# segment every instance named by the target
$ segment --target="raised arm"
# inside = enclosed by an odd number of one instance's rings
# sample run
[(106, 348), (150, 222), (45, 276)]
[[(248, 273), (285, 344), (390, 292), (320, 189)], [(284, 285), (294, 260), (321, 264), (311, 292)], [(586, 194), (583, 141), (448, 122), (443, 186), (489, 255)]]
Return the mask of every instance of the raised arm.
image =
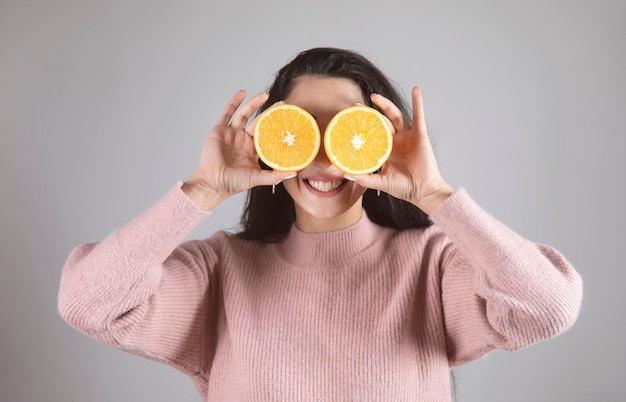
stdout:
[(452, 364), (459, 364), (478, 358), (493, 349), (515, 350), (562, 333), (573, 324), (579, 313), (582, 296), (582, 282), (579, 275), (565, 258), (553, 248), (537, 244), (525, 239), (482, 210), (462, 189), (444, 203), (430, 218), (450, 239), (442, 253), (442, 299), (447, 339), (448, 353)]
[(82, 245), (72, 251), (63, 270), (58, 301), (60, 315), (73, 326), (89, 335), (128, 351), (171, 364), (191, 374), (198, 370), (200, 329), (203, 325), (203, 320), (210, 319), (208, 299), (212, 297), (212, 271), (219, 258), (219, 251), (210, 249), (209, 242), (190, 242), (180, 245), (196, 226), (220, 203), (232, 195), (258, 185), (277, 184), (291, 173), (266, 171), (260, 168), (247, 121), (267, 99), (267, 94), (259, 94), (242, 105), (247, 92), (240, 90), (230, 100), (206, 138), (197, 169), (186, 182), (177, 186), (155, 205), (99, 243)]
[(58, 300), (58, 308), (61, 315), (69, 324), (88, 335), (125, 350), (171, 364), (186, 372), (198, 370), (198, 334), (204, 315), (205, 301), (211, 290), (211, 267), (216, 264), (218, 256), (198, 246), (195, 241), (178, 246), (184, 239), (208, 214), (201, 211), (180, 189), (180, 184), (148, 210), (98, 243), (81, 245), (72, 251), (63, 269)]
[(384, 111), (396, 130), (392, 154), (380, 173), (353, 177), (359, 184), (383, 191), (412, 203), (429, 215), (435, 224), (442, 228), (450, 241), (442, 251), (442, 299), (450, 359), (454, 365), (474, 359), (495, 348), (516, 349), (560, 333), (573, 323), (579, 312), (582, 295), (582, 285), (580, 277), (563, 256), (550, 247), (537, 245), (523, 238), (486, 213), (463, 191), (454, 192), (452, 188), (443, 178), (438, 167), (427, 132), (421, 91), (416, 86), (412, 92), (413, 112), (410, 121), (392, 102), (380, 95), (372, 94), (371, 100)]

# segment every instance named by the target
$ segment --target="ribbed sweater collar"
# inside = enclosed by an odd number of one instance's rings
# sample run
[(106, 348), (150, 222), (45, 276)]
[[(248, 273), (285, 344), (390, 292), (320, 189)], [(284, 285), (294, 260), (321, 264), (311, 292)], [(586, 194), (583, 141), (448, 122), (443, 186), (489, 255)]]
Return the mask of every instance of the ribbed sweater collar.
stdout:
[(384, 229), (370, 221), (364, 211), (359, 221), (347, 228), (335, 231), (318, 233), (306, 233), (301, 231), (294, 225), (291, 229), (286, 239), (278, 245), (278, 253), (293, 266), (306, 270), (337, 268), (343, 266), (352, 261), (376, 242)]

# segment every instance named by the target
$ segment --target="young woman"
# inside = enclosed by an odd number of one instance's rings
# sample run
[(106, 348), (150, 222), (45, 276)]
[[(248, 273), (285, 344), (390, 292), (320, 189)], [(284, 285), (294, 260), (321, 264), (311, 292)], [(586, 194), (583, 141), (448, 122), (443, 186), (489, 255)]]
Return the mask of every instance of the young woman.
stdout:
[[(171, 365), (190, 376), (204, 400), (264, 401), (327, 400), (384, 401), (450, 400), (449, 368), (480, 358), (496, 348), (514, 350), (558, 334), (573, 325), (580, 307), (583, 286), (577, 273), (557, 250), (525, 240), (482, 210), (463, 189), (454, 191), (441, 175), (428, 138), (420, 90), (414, 87), (410, 110), (386, 78), (373, 64), (356, 53), (338, 49), (321, 48), (305, 51), (280, 70), (271, 89), (244, 102), (244, 90), (234, 95), (205, 141), (197, 169), (186, 182), (177, 185), (149, 209), (99, 243), (81, 245), (71, 252), (62, 275), (58, 306), (62, 317), (78, 330), (121, 349)], [(303, 107), (315, 117), (322, 131), (335, 113), (358, 102), (383, 111), (395, 127), (393, 154), (379, 173), (348, 178), (330, 163), (322, 148), (313, 163), (300, 172), (279, 172), (260, 167), (252, 141), (254, 114), (280, 100)], [(240, 234), (219, 232), (208, 239), (183, 242), (193, 229), (211, 215), (211, 210), (232, 195), (245, 190), (249, 191)]]

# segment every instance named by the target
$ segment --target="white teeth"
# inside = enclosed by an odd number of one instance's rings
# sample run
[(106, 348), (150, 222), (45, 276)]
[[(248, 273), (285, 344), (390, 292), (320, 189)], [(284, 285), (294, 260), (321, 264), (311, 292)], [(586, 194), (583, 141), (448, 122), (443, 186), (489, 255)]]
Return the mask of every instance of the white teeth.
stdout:
[(334, 190), (338, 188), (342, 185), (343, 181), (341, 180), (320, 181), (314, 180), (308, 180), (309, 185), (319, 191), (324, 192), (328, 192)]

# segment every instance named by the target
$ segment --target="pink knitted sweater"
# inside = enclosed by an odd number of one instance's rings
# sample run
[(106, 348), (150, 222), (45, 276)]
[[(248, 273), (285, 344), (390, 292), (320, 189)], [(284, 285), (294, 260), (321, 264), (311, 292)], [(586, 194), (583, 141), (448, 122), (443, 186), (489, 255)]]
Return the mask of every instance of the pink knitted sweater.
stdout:
[(399, 231), (378, 226), (364, 217), (352, 227), (331, 233), (305, 234), (294, 227), (283, 243), (269, 244), (242, 240), (220, 232), (208, 239), (180, 244), (207, 216), (176, 186), (155, 205), (98, 244), (85, 244), (72, 251), (63, 270), (58, 303), (61, 316), (80, 331), (123, 350), (165, 363), (189, 375), (205, 401), (450, 401), (449, 367), (477, 359), (496, 348), (515, 350), (563, 332), (576, 320), (582, 297), (581, 278), (556, 250), (528, 242), (487, 214), (461, 189), (431, 216), (434, 225), (426, 229)]

